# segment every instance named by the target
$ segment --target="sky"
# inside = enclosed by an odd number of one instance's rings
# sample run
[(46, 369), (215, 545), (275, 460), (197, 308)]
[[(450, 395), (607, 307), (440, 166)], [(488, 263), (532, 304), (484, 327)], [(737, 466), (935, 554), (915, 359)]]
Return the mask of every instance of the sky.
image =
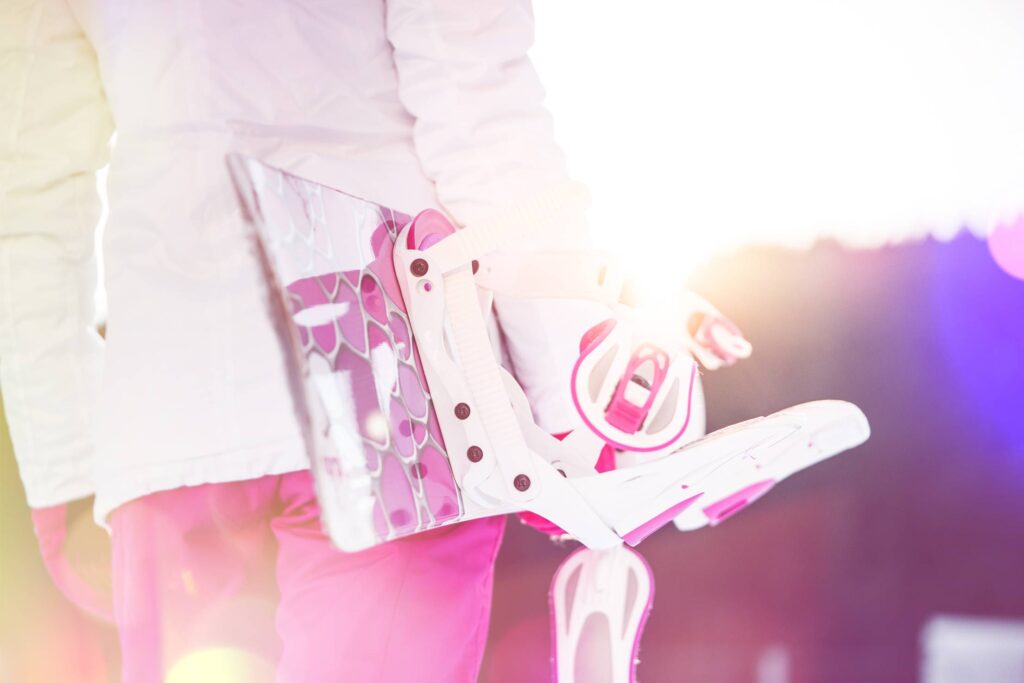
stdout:
[(538, 34), (531, 55), (547, 91), (556, 131), (573, 175), (590, 186), (595, 198), (590, 219), (599, 244), (626, 254), (634, 269), (674, 275), (688, 272), (714, 255), (750, 243), (806, 246), (823, 237), (839, 238), (846, 245), (865, 247), (929, 235), (947, 240), (965, 228), (981, 235), (1016, 218), (1024, 208), (1024, 87), (1024, 3), (996, 0), (800, 0), (707, 2), (639, 0), (630, 4), (576, 0), (543, 0), (534, 4)]

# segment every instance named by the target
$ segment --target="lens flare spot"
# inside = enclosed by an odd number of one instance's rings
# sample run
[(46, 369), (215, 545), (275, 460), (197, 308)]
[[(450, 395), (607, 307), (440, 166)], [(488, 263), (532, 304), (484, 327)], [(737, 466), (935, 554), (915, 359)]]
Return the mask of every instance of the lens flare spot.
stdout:
[(988, 247), (993, 259), (1008, 274), (1018, 279), (1024, 280), (1024, 213), (1013, 222), (1001, 224), (991, 233), (988, 239)]
[(377, 443), (382, 443), (386, 444), (388, 441), (389, 428), (388, 421), (384, 414), (378, 410), (374, 410), (368, 414), (364, 422), (364, 433), (367, 438)]
[(197, 650), (182, 657), (172, 666), (165, 679), (165, 683), (212, 683), (222, 681), (234, 681), (267, 682), (275, 680), (275, 673), (273, 664), (259, 655), (235, 648), (220, 647)]

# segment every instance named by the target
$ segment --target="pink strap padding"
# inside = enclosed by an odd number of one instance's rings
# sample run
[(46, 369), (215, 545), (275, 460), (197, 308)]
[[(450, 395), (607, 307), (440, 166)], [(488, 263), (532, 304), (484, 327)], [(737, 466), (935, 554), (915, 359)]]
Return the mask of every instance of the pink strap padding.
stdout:
[(770, 490), (776, 483), (776, 479), (767, 479), (747, 486), (704, 508), (703, 512), (709, 521), (710, 526), (714, 526), (724, 521), (758, 499)]
[(624, 535), (623, 540), (629, 545), (634, 547), (656, 531), (665, 525), (685, 510), (704, 494), (698, 493), (693, 496), (675, 504)]

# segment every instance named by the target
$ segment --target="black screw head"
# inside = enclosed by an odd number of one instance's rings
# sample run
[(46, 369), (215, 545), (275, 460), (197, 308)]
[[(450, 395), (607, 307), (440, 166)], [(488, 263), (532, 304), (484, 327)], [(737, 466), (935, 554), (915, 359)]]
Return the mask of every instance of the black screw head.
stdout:
[(479, 261), (474, 259), (471, 263), (472, 269), (472, 273), (475, 274), (478, 272), (479, 268)]
[(518, 491), (523, 492), (529, 489), (531, 485), (531, 480), (527, 475), (523, 474), (519, 474), (514, 478), (513, 482), (514, 486)]
[(470, 461), (475, 463), (480, 461), (483, 457), (483, 452), (481, 447), (473, 445), (469, 447), (467, 451), (467, 457)]
[(465, 420), (470, 416), (471, 410), (468, 404), (461, 402), (456, 405), (454, 409), (454, 413), (457, 418), (461, 420)]
[(421, 258), (417, 258), (411, 263), (410, 270), (415, 277), (423, 277), (428, 272), (429, 268), (427, 261)]

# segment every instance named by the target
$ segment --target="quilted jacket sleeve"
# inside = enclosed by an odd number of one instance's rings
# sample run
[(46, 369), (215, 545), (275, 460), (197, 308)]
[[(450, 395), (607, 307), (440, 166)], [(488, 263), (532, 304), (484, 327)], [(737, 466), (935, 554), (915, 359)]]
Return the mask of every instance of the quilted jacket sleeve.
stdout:
[[(414, 143), (425, 172), (435, 183), (439, 202), (457, 223), (486, 229), (489, 217), (497, 215), (528, 215), (544, 224), (538, 239), (522, 248), (567, 249), (584, 247), (588, 237), (585, 219), (586, 201), (580, 202), (581, 188), (568, 178), (563, 155), (554, 141), (551, 117), (543, 106), (544, 91), (527, 54), (535, 32), (529, 0), (387, 0), (387, 30), (394, 49), (401, 101), (415, 118)], [(573, 425), (568, 389), (570, 367), (577, 354), (579, 336), (594, 319), (594, 312), (564, 303), (504, 298), (496, 302), (516, 373), (528, 395), (540, 424), (552, 431), (564, 431)]]
[(45, 507), (84, 497), (92, 492), (93, 415), (101, 363), (102, 343), (95, 329), (96, 264), (94, 242), (101, 207), (96, 184), (96, 171), (107, 163), (112, 122), (99, 77), (95, 54), (64, 0), (6, 0), (0, 4), (0, 386), (15, 453), (30, 506)]

